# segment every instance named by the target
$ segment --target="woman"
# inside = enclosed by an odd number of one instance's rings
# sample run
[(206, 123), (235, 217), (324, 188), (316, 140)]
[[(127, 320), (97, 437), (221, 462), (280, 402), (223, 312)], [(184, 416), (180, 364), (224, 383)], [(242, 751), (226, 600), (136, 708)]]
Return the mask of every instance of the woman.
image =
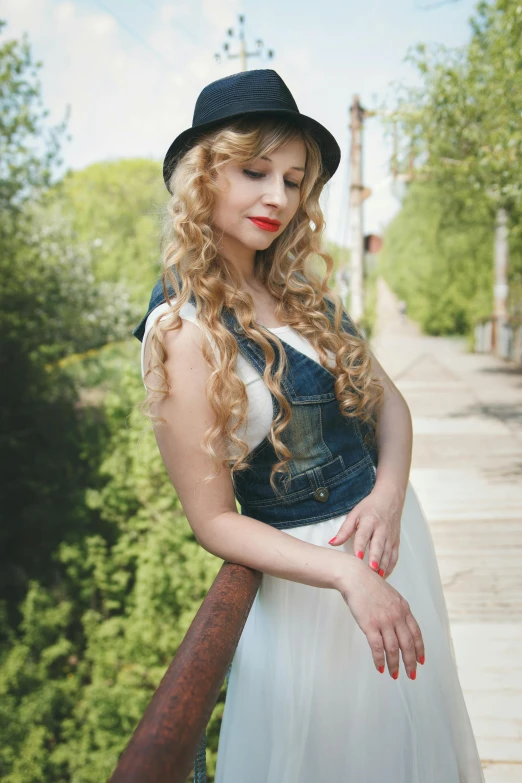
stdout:
[[(148, 395), (144, 409), (152, 419), (164, 463), (199, 543), (216, 556), (262, 571), (263, 577), (233, 660), (219, 742), (216, 783), (318, 783), (325, 780), (361, 783), (475, 783), (485, 780), (458, 678), (442, 588), (431, 536), (409, 478), (412, 443), (411, 417), (406, 403), (344, 311), (340, 299), (327, 290), (334, 260), (320, 248), (324, 221), (318, 201), (323, 188), (338, 167), (341, 151), (324, 126), (300, 113), (288, 88), (273, 69), (235, 74), (208, 85), (198, 97), (192, 127), (176, 138), (165, 157), (164, 178), (171, 197), (163, 276), (154, 289), (146, 315), (133, 333), (143, 342), (142, 365)], [(321, 259), (327, 266), (323, 277), (312, 270), (311, 262)], [(425, 666), (416, 681), (418, 663)]]

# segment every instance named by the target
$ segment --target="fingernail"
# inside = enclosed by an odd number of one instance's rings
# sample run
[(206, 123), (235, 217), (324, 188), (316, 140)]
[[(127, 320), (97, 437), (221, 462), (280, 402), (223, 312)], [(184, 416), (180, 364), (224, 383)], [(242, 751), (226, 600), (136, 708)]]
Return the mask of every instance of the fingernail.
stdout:
[(399, 675), (399, 671), (398, 670), (392, 674), (393, 679), (397, 679)]
[(378, 562), (376, 561), (372, 561), (370, 565), (372, 569), (376, 570), (377, 568), (378, 570)]
[(335, 536), (327, 543), (332, 544), (336, 541), (336, 536)]
[(361, 559), (363, 559), (364, 555), (365, 554), (361, 551), (358, 551), (357, 553), (357, 557)]
[(412, 680), (415, 680), (416, 678), (416, 670), (415, 670), (411, 672), (409, 676)]
[(380, 569), (379, 572), (378, 572), (381, 577), (384, 577), (384, 569)]
[(419, 657), (419, 663), (422, 665), (424, 665), (425, 661), (425, 656), (423, 655)]
[(384, 665), (383, 665), (378, 668), (378, 669), (380, 673), (384, 673), (384, 667), (385, 669)]

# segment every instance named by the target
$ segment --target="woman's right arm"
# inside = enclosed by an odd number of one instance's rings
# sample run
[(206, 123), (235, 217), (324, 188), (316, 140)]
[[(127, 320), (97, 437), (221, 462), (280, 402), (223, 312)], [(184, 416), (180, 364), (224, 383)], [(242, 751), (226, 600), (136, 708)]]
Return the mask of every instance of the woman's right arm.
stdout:
[[(205, 484), (200, 480), (214, 469), (214, 464), (201, 447), (204, 433), (215, 421), (215, 416), (206, 399), (205, 390), (211, 371), (202, 354), (203, 333), (196, 324), (183, 320), (181, 329), (164, 333), (167, 356), (165, 363), (170, 389), (168, 396), (162, 402), (153, 404), (152, 411), (167, 421), (154, 427), (159, 449), (170, 479), (175, 488), (189, 523), (200, 545), (220, 559), (250, 567), (270, 575), (313, 586), (337, 589), (342, 595), (369, 641), (377, 669), (385, 664), (385, 647), (390, 674), (399, 669), (399, 647), (408, 673), (415, 670), (417, 660), (424, 652), (420, 630), (410, 611), (407, 603), (394, 588), (353, 555), (304, 542), (253, 518), (237, 513), (233, 485), (229, 470), (222, 467), (218, 476)], [(150, 332), (144, 350), (144, 369), (150, 365)]]

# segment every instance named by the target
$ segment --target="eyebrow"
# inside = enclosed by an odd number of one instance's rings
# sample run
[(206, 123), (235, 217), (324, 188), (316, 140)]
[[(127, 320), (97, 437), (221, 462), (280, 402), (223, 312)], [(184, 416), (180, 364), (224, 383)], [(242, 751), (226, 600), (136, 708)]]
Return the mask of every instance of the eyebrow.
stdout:
[[(306, 170), (302, 167), (299, 167), (293, 166), (289, 168), (295, 169), (295, 170), (304, 172)], [(261, 159), (266, 160), (270, 162), (272, 162), (270, 158), (266, 156), (261, 156), (260, 160)]]

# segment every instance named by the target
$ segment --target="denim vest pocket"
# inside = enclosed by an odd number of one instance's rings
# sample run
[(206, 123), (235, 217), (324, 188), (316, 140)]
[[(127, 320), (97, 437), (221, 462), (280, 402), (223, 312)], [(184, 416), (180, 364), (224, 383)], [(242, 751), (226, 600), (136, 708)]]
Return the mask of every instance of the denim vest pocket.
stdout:
[(262, 485), (258, 488), (262, 499), (255, 500), (256, 490), (254, 485), (248, 484), (245, 503), (240, 496), (241, 513), (250, 516), (280, 529), (284, 529), (313, 523), (347, 513), (372, 491), (375, 481), (375, 471), (371, 459), (367, 456), (346, 468), (341, 454), (331, 461), (310, 469), (292, 478), (289, 492), (282, 497), (267, 497)]
[[(284, 496), (260, 500), (249, 501), (248, 505), (254, 507), (264, 507), (282, 503), (290, 504), (307, 497), (311, 497), (320, 488), (330, 489), (352, 477), (356, 478), (365, 468), (369, 459), (365, 457), (357, 463), (346, 468), (342, 455), (338, 456), (329, 462), (310, 469), (291, 478), (289, 490)], [(251, 484), (248, 489), (252, 492), (254, 488)]]

